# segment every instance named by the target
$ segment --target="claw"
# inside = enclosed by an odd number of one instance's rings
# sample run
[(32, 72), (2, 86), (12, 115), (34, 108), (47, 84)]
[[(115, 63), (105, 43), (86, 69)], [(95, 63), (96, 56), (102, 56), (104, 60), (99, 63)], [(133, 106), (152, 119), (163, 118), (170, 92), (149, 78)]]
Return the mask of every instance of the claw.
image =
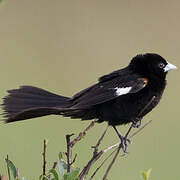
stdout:
[(141, 119), (140, 118), (136, 118), (136, 120), (134, 120), (132, 126), (135, 128), (139, 128), (141, 124)]
[(127, 151), (128, 143), (131, 144), (131, 141), (126, 137), (122, 136), (118, 130), (114, 125), (113, 127), (115, 130), (117, 134), (120, 139), (120, 146), (123, 150), (123, 151), (126, 155), (128, 152)]
[(121, 139), (121, 140), (120, 144), (122, 148), (124, 153), (127, 154), (128, 153), (127, 150), (128, 144), (131, 144), (131, 141), (127, 138), (123, 137), (119, 139)]

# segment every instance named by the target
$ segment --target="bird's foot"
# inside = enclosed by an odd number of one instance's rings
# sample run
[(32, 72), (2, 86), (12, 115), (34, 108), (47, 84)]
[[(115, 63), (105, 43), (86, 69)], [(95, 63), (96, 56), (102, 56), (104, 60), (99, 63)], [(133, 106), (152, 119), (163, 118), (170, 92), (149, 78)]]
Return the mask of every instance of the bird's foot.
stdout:
[(139, 128), (141, 124), (141, 118), (137, 118), (133, 121), (132, 126), (132, 127), (137, 128)]
[(120, 138), (121, 142), (120, 140), (120, 146), (123, 150), (123, 151), (126, 155), (128, 153), (127, 150), (128, 144), (132, 144), (131, 143), (130, 139), (129, 139), (125, 137), (121, 136)]
[(120, 143), (119, 148), (122, 148), (125, 155), (127, 153), (127, 149), (128, 143), (131, 144), (131, 142), (127, 137), (126, 135), (125, 137), (121, 135), (121, 134), (116, 127), (117, 126), (112, 126), (116, 132), (118, 136), (120, 139)]

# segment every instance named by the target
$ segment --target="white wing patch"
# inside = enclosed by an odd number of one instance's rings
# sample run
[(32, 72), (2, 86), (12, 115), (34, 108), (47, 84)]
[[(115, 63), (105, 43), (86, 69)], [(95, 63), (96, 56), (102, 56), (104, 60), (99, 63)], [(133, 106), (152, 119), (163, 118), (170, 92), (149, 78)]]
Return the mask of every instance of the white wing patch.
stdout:
[(117, 87), (115, 88), (113, 88), (117, 91), (115, 92), (117, 96), (119, 96), (129, 93), (132, 88), (133, 87), (120, 87), (122, 88)]

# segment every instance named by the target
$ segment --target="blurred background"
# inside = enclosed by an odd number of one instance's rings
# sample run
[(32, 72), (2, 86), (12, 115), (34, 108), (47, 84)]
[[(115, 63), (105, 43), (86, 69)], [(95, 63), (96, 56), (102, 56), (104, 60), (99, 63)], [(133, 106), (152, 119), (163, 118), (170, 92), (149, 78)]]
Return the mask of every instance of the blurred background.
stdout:
[[(82, 0), (56, 0), (50, 1), (46, 0), (30, 1), (26, 0), (16, 1), (5, 0), (0, 6), (0, 99), (5, 96), (8, 89), (16, 88), (21, 85), (30, 85), (37, 86), (61, 95), (71, 96), (78, 91), (91, 85), (96, 82), (98, 77), (105, 74), (123, 67), (127, 65), (132, 57), (139, 53), (152, 52), (158, 53), (178, 67), (180, 67), (180, 20), (180, 1), (156, 0), (147, 1), (141, 0), (136, 1), (128, 0), (124, 1), (118, 0), (90, 0), (86, 1)], [(159, 106), (151, 113), (146, 116), (142, 121), (153, 120), (151, 124), (135, 137), (133, 139), (133, 144), (128, 147), (129, 154), (124, 157), (119, 157), (110, 174), (109, 179), (140, 180), (140, 171), (153, 168), (151, 179), (161, 179), (165, 180), (174, 179), (178, 179), (179, 173), (180, 150), (179, 135), (179, 130), (180, 124), (178, 110), (179, 112), (179, 94), (180, 90), (179, 79), (179, 69), (171, 72), (167, 75), (168, 85), (166, 89), (162, 100)], [(20, 170), (20, 175), (24, 176), (28, 179), (32, 179), (38, 176), (42, 169), (42, 146), (44, 137), (49, 140), (47, 156), (49, 169), (57, 158), (58, 152), (66, 150), (65, 135), (69, 133), (73, 133), (77, 134), (91, 122), (87, 121), (73, 120), (59, 116), (49, 116), (10, 124), (0, 124), (0, 174), (6, 173), (6, 167), (4, 160), (7, 154)], [(78, 156), (76, 166), (83, 167), (91, 155), (91, 145), (95, 144), (97, 139), (105, 128), (107, 123), (97, 124), (93, 129), (91, 129), (85, 139), (76, 145), (74, 152), (78, 152)], [(118, 139), (113, 130), (109, 128), (108, 133), (103, 143), (103, 147), (116, 143)], [(103, 174), (102, 169), (95, 179), (100, 180)], [(123, 132), (127, 131), (128, 126), (118, 128)]]

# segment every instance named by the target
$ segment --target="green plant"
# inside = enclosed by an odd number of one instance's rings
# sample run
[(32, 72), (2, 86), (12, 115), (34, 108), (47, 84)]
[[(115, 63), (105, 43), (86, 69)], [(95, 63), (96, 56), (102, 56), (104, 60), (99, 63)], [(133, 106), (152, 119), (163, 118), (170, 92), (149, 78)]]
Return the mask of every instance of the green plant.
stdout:
[(143, 180), (149, 180), (150, 175), (152, 170), (152, 168), (148, 169), (147, 171), (143, 171), (142, 174)]
[[(95, 162), (99, 161), (100, 163), (100, 164), (90, 176), (90, 179), (92, 180), (103, 165), (107, 162), (109, 163), (108, 167), (105, 171), (105, 173), (102, 179), (106, 180), (109, 173), (118, 156), (118, 155), (122, 149), (121, 143), (117, 143), (108, 147), (104, 149), (99, 149), (100, 146), (105, 135), (107, 131), (108, 127), (105, 130), (96, 143), (95, 146), (92, 146), (93, 149), (92, 156), (90, 159), (82, 169), (73, 166), (76, 160), (77, 154), (73, 157), (73, 151), (72, 153), (73, 148), (79, 141), (83, 140), (89, 129), (90, 129), (94, 126), (95, 122), (93, 121), (92, 123), (81, 132), (80, 132), (78, 136), (72, 139), (71, 138), (74, 134), (70, 134), (66, 135), (67, 150), (68, 151), (59, 153), (58, 161), (54, 162), (53, 167), (48, 170), (46, 166), (47, 166), (46, 158), (48, 141), (44, 139), (43, 151), (42, 156), (43, 154), (43, 166), (42, 173), (39, 177), (38, 179), (36, 178), (35, 180), (82, 180), (86, 179), (90, 169), (91, 169)], [(6, 161), (8, 173), (8, 179), (11, 180), (11, 176), (12, 176), (14, 180), (25, 180), (25, 178), (23, 177), (19, 177), (19, 170), (14, 164), (7, 156)], [(140, 128), (130, 135), (129, 134), (129, 133), (132, 128), (132, 126), (130, 126), (130, 127), (125, 136), (125, 137), (130, 139), (138, 133), (146, 126), (152, 121), (148, 121), (148, 122), (141, 126), (141, 128)], [(144, 180), (148, 180), (151, 170), (142, 173)], [(113, 151), (101, 162), (100, 162), (100, 158), (110, 151)], [(2, 176), (1, 179), (3, 180), (7, 180), (6, 176)], [(114, 156), (111, 161), (109, 161), (110, 157), (114, 154)], [(114, 151), (111, 150), (114, 149)]]

